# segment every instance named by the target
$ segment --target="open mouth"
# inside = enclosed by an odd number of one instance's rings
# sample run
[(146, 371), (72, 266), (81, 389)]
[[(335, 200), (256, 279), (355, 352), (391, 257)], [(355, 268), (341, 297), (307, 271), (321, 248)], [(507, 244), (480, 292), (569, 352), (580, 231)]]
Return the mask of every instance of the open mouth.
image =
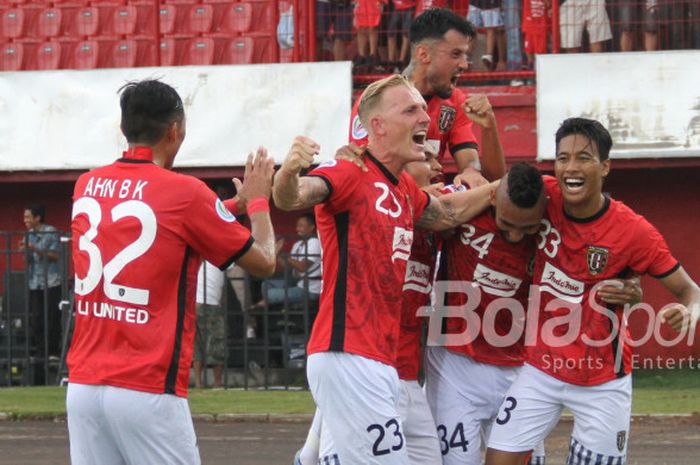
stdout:
[(460, 76), (460, 74), (456, 74), (455, 76), (454, 74), (450, 81), (452, 85), (456, 87)]
[(422, 130), (413, 134), (412, 139), (415, 144), (418, 145), (421, 150), (424, 150), (427, 135), (427, 131), (426, 130)]
[(567, 190), (571, 193), (577, 193), (582, 191), (585, 184), (583, 178), (565, 178), (564, 181)]

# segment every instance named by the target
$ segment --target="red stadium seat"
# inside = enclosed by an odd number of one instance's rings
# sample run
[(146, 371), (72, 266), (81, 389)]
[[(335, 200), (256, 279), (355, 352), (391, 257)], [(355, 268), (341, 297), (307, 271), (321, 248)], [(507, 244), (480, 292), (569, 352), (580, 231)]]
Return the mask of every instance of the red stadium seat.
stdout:
[(190, 6), (176, 5), (166, 5), (164, 4), (160, 6), (159, 13), (159, 19), (160, 33), (167, 36), (176, 37), (191, 37), (193, 36), (187, 28), (188, 19), (189, 19)]
[(240, 3), (248, 3), (252, 9), (252, 22), (250, 32), (255, 32), (276, 35), (277, 24), (276, 19), (275, 9), (278, 8), (277, 2), (265, 0), (247, 0)]
[(161, 40), (160, 45), (160, 66), (175, 66), (179, 64), (179, 48), (176, 39), (172, 38), (166, 38)]
[(98, 67), (99, 49), (99, 43), (96, 41), (89, 40), (78, 42), (75, 46), (73, 53), (71, 67), (77, 69), (93, 69)]
[(97, 34), (99, 27), (99, 9), (95, 7), (85, 7), (80, 9), (76, 12), (75, 23), (75, 30), (78, 36), (93, 36)]
[(1, 26), (2, 35), (7, 38), (13, 39), (22, 38), (25, 34), (25, 18), (26, 14), (24, 8), (12, 8), (2, 11), (2, 21)]
[(138, 51), (138, 43), (134, 40), (122, 40), (115, 43), (112, 49), (111, 64), (114, 67), (124, 68), (136, 66)]
[(210, 32), (212, 28), (214, 15), (214, 8), (210, 5), (206, 5), (200, 4), (198, 5), (193, 5), (190, 10), (189, 17), (189, 31), (194, 34), (201, 34)]
[(5, 71), (18, 71), (23, 68), (24, 54), (24, 48), (23, 44), (17, 43), (12, 43), (10, 44), (3, 44), (0, 50), (0, 70)]
[(253, 22), (253, 9), (250, 3), (235, 3), (227, 6), (221, 24), (220, 24), (217, 32), (225, 34), (238, 34), (251, 31)]
[(55, 70), (60, 68), (61, 64), (62, 45), (58, 42), (46, 42), (38, 45), (36, 52), (36, 67), (40, 70)]
[(51, 38), (60, 36), (62, 32), (62, 21), (63, 15), (62, 10), (55, 8), (48, 8), (41, 11), (39, 14), (37, 25), (37, 34), (43, 38)]
[(254, 39), (247, 37), (242, 37), (230, 41), (225, 47), (221, 62), (223, 64), (250, 64), (254, 63)]
[(279, 57), (279, 62), (282, 63), (291, 63), (294, 61), (293, 58), (293, 48), (288, 48), (284, 49), (280, 48)]
[(209, 38), (194, 38), (189, 43), (184, 57), (183, 64), (188, 65), (210, 65), (214, 63), (215, 49), (215, 43), (213, 39)]
[[(164, 0), (164, 3), (171, 4), (189, 5), (193, 5), (199, 3), (199, 1), (197, 0)], [(228, 0), (231, 1), (233, 0)]]
[(128, 6), (121, 6), (116, 8), (113, 13), (113, 29), (115, 34), (122, 35), (133, 35), (136, 31), (138, 16), (138, 11), (136, 6)]

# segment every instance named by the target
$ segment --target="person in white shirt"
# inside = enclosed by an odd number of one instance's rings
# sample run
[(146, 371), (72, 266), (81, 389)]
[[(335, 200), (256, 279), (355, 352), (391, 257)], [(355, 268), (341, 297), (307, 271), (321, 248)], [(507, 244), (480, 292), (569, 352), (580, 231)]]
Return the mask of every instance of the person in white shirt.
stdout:
[(264, 300), (257, 303), (255, 307), (264, 306), (266, 300), (269, 305), (288, 303), (301, 303), (308, 297), (308, 301), (317, 301), (321, 292), (321, 277), (322, 271), (320, 242), (316, 234), (316, 227), (314, 215), (309, 213), (300, 216), (297, 221), (296, 228), (299, 239), (294, 244), (288, 256), (278, 255), (278, 264), (283, 268), (290, 268), (292, 282), (287, 285), (288, 281), (284, 279), (271, 279), (263, 282), (263, 292)]
[(202, 369), (205, 364), (212, 365), (214, 374), (214, 387), (219, 388), (223, 387), (222, 377), (224, 361), (225, 343), (225, 322), (224, 309), (222, 305), (222, 296), (224, 288), (225, 278), (224, 272), (207, 261), (203, 261), (199, 269), (197, 280), (196, 303), (197, 326), (195, 336), (195, 346), (193, 356), (193, 365), (195, 373), (195, 388), (203, 388), (202, 377)]

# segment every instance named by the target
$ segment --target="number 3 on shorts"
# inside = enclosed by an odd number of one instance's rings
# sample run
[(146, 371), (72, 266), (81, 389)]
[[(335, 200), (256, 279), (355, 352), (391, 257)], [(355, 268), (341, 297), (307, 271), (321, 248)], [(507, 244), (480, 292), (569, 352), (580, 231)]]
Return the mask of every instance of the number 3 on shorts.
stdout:
[(505, 400), (505, 404), (507, 404), (503, 410), (502, 415), (499, 415), (496, 420), (496, 423), (500, 425), (504, 425), (510, 421), (511, 417), (511, 413), (517, 406), (517, 400), (513, 397), (508, 396)]
[[(404, 443), (403, 435), (402, 435), (399, 422), (394, 418), (392, 418), (383, 426), (379, 424), (373, 424), (367, 427), (367, 432), (377, 431), (378, 435), (373, 444), (372, 451), (374, 456), (380, 456), (388, 454), (392, 451), (398, 451), (403, 447)], [(380, 448), (388, 428), (395, 439), (390, 447)]]

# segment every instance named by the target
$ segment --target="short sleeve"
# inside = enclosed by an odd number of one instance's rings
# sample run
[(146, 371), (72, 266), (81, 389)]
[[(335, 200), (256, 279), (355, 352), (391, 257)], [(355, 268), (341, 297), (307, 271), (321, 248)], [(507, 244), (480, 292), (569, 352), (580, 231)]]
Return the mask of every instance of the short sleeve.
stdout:
[(633, 240), (631, 242), (631, 254), (630, 267), (636, 272), (642, 274), (647, 273), (658, 279), (664, 278), (678, 269), (680, 265), (678, 261), (673, 257), (665, 240), (659, 231), (650, 223), (647, 220), (640, 216), (637, 223)]
[(249, 230), (240, 224), (234, 215), (228, 211), (221, 200), (203, 183), (197, 182), (193, 190), (192, 199), (185, 211), (183, 222), (184, 233), (186, 242), (198, 253), (213, 264), (223, 270), (246, 253), (252, 246), (254, 241)]
[(455, 99), (457, 110), (454, 125), (450, 131), (448, 141), (450, 152), (453, 155), (460, 150), (465, 149), (473, 149), (478, 150), (478, 144), (475, 136), (473, 132), (473, 123), (464, 112), (461, 107), (466, 99), (465, 95), (460, 93), (459, 98)]
[(361, 171), (359, 167), (350, 162), (343, 160), (331, 160), (321, 164), (317, 168), (310, 172), (308, 176), (321, 178), (326, 184), (329, 189), (329, 195), (325, 201), (331, 209), (338, 212), (347, 210), (355, 192), (358, 180), (361, 175)]
[(359, 145), (363, 146), (367, 144), (368, 134), (366, 130), (362, 124), (360, 120), (358, 112), (359, 98), (358, 98), (354, 105), (351, 113), (349, 133), (349, 142)]

